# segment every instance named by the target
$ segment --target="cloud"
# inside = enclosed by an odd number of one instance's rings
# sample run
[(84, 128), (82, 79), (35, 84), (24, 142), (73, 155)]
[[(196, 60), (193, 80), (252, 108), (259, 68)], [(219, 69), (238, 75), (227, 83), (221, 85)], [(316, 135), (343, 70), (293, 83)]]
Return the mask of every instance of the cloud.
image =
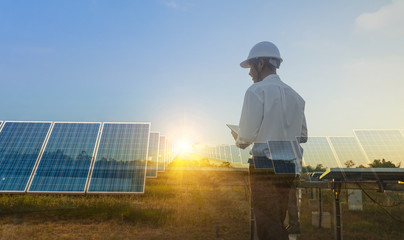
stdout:
[(370, 94), (367, 96), (376, 96), (383, 92), (388, 92), (389, 94), (388, 98), (398, 98), (402, 101), (404, 101), (404, 96), (402, 93), (402, 89), (404, 89), (404, 83), (402, 80), (402, 67), (404, 64), (404, 57), (399, 55), (394, 56), (371, 57), (349, 60), (343, 67), (345, 75), (345, 84), (349, 85), (351, 89), (355, 91), (359, 89), (368, 91)]
[(391, 4), (382, 7), (375, 12), (368, 13), (364, 13), (357, 17), (355, 24), (358, 31), (360, 32), (376, 34), (378, 33), (382, 34), (386, 34), (392, 37), (404, 36), (404, 30), (403, 26), (404, 22), (404, 1), (400, 0), (393, 0)]

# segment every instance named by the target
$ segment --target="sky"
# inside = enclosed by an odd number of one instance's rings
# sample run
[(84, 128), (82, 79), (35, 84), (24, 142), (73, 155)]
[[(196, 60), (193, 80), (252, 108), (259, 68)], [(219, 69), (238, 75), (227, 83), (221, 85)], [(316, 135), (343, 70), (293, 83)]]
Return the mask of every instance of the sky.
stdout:
[(271, 41), (277, 45), (284, 61), (277, 72), (282, 80), (296, 90), (306, 101), (306, 114), (309, 136), (353, 136), (352, 129), (404, 129), (404, 82), (402, 70), (404, 63), (404, 0), (346, 0), (336, 1), (306, 0), (273, 1), (267, 0), (234, 1), (181, 0), (117, 1), (80, 0), (64, 1), (36, 1), (0, 0), (0, 120), (16, 120), (151, 122), (152, 129), (168, 136), (174, 143), (184, 141), (210, 145), (235, 143), (225, 123), (238, 124), (245, 91), (252, 83), (247, 69), (242, 69), (239, 65), (247, 56), (252, 46), (261, 41)]

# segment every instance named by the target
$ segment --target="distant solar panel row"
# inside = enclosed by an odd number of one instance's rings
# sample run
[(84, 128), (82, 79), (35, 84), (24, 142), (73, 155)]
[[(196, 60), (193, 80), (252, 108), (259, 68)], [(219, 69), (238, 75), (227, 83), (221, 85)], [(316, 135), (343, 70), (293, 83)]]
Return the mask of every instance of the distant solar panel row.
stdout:
[(157, 177), (158, 167), (159, 149), (160, 137), (160, 133), (158, 132), (151, 132), (150, 134), (149, 147), (149, 157), (147, 165), (147, 171), (146, 176), (150, 178), (155, 178)]
[[(404, 162), (404, 137), (403, 130), (354, 130), (354, 136), (348, 137), (309, 137), (307, 142), (303, 144), (299, 144), (299, 137), (294, 141), (269, 141), (268, 146), (270, 153), (270, 158), (255, 158), (254, 163), (257, 168), (274, 168), (275, 172), (282, 173), (286, 173), (291, 172), (287, 169), (291, 166), (285, 165), (283, 161), (274, 162), (274, 160), (291, 160), (295, 162), (296, 172), (300, 172), (303, 167), (308, 171), (313, 171), (309, 168), (315, 169), (316, 167), (327, 168), (345, 168), (353, 163), (355, 167), (363, 166), (367, 167), (375, 160), (380, 160), (384, 159), (397, 165)], [(233, 145), (217, 145), (219, 146), (206, 148), (204, 154), (210, 157), (230, 162), (246, 164), (250, 154), (251, 146), (245, 150), (239, 149)], [(278, 172), (275, 168), (278, 167)]]
[(206, 147), (198, 150), (197, 152), (202, 155), (206, 156), (210, 158), (237, 164), (241, 164), (245, 165), (248, 164), (248, 160), (250, 156), (250, 154), (251, 146), (243, 150), (234, 145), (230, 145), (222, 144), (223, 145), (219, 145), (211, 147)]
[(166, 153), (167, 149), (167, 141), (166, 136), (164, 136), (160, 135), (159, 150), (158, 170), (158, 172), (164, 172), (165, 170)]
[(140, 193), (144, 192), (150, 128), (150, 123), (93, 123), (47, 122), (5, 122), (0, 131), (0, 192), (16, 192), (77, 193)]

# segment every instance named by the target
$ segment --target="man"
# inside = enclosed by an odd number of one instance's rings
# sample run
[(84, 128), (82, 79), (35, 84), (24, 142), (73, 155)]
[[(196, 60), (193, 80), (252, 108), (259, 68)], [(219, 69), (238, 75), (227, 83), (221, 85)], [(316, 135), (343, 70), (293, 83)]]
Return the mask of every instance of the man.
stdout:
[[(282, 61), (278, 48), (272, 42), (260, 42), (252, 48), (247, 59), (240, 64), (242, 68), (250, 68), (250, 75), (254, 83), (246, 92), (239, 125), (239, 135), (232, 131), (237, 146), (243, 149), (254, 143), (252, 153), (254, 161), (263, 160), (271, 163), (268, 141), (295, 141), (300, 138), (300, 142), (305, 142), (307, 138), (307, 130), (304, 112), (305, 101), (289, 86), (282, 82), (276, 72)], [(283, 225), (288, 207), (289, 195), (295, 176), (291, 174), (275, 174), (270, 170), (257, 169), (255, 165), (250, 163), (249, 173), (250, 179), (250, 186), (253, 212), (255, 216), (258, 236), (260, 240), (269, 239), (288, 239), (288, 233)]]

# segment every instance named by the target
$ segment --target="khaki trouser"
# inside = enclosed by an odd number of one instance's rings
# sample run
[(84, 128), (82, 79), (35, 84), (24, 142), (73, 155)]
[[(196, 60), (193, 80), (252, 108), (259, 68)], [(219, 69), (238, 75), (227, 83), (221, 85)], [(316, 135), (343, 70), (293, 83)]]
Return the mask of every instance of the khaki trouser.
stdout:
[(249, 179), (252, 202), (252, 207), (255, 218), (257, 228), (258, 238), (261, 240), (273, 239), (280, 240), (284, 239), (288, 240), (288, 234), (283, 224), (288, 209), (289, 195), (295, 176), (291, 175), (274, 174), (272, 170), (265, 170), (255, 169), (254, 166), (249, 166)]

